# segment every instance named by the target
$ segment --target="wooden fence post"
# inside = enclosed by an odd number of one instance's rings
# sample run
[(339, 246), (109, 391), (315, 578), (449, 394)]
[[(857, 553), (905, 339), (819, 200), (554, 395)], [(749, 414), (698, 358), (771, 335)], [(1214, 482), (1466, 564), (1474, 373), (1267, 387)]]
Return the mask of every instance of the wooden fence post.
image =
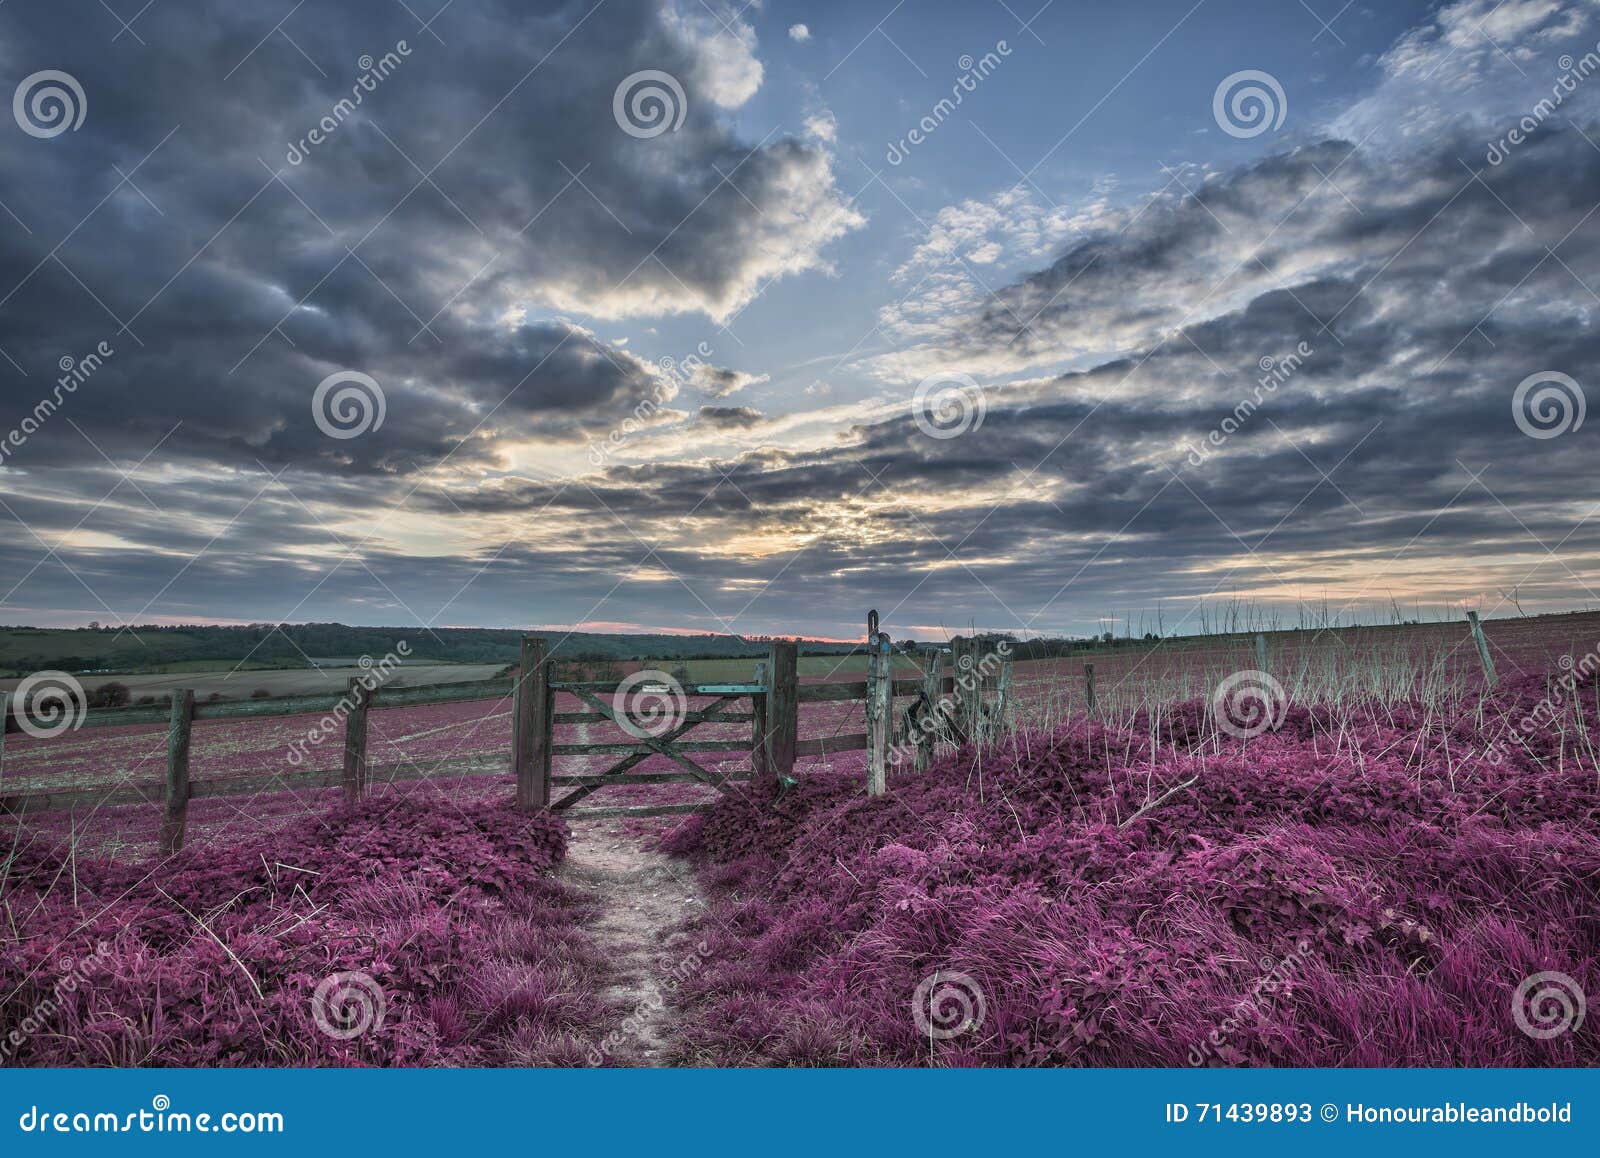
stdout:
[(349, 707), (346, 715), (343, 755), (342, 782), (346, 804), (353, 805), (359, 803), (367, 794), (367, 715), (371, 692), (359, 678), (351, 678), (346, 694)]
[(1009, 660), (1002, 660), (998, 674), (995, 717), (997, 731), (1009, 731), (1013, 724), (1013, 663)]
[(11, 721), (11, 708), (12, 696), (10, 692), (0, 691), (0, 775), (3, 775), (4, 768), (5, 738), (6, 733), (9, 729)]
[[(930, 765), (934, 749), (943, 730), (943, 720), (941, 708), (942, 686), (942, 653), (935, 649), (925, 652), (922, 690), (924, 711), (918, 722), (919, 735), (915, 737), (915, 770), (924, 773)], [(931, 727), (923, 722), (931, 715), (933, 722)]]
[(766, 758), (769, 771), (777, 777), (789, 776), (794, 770), (798, 740), (798, 705), (797, 642), (780, 640), (773, 641), (770, 648), (767, 699)]
[(1255, 656), (1257, 671), (1268, 672), (1265, 634), (1257, 633), (1254, 639)]
[(174, 854), (183, 848), (190, 794), (189, 767), (194, 701), (194, 691), (187, 689), (172, 692), (168, 742), (168, 760), (165, 791), (165, 810), (160, 835), (160, 852), (164, 855)]
[[(750, 695), (752, 710), (751, 758), (752, 778), (758, 780), (764, 778), (769, 774), (766, 743), (768, 695), (764, 692)], [(763, 661), (756, 664), (754, 682), (764, 688), (769, 686), (769, 664)]]
[(1474, 610), (1467, 613), (1471, 632), (1476, 645), (1488, 684), (1492, 687), (1497, 684), (1497, 676), (1494, 662), (1485, 636), (1479, 620), (1478, 612)]
[(982, 708), (982, 677), (977, 669), (976, 640), (958, 636), (952, 640), (953, 667), (958, 710), (958, 730), (964, 742), (978, 742), (981, 724)]
[(892, 710), (892, 692), (893, 664), (888, 634), (880, 633), (870, 641), (866, 709), (868, 748), (867, 795), (874, 797), (883, 795), (886, 790), (888, 751)]
[(1096, 687), (1095, 667), (1094, 663), (1084, 663), (1084, 670), (1087, 713), (1092, 716), (1098, 714)]
[(516, 805), (521, 812), (530, 813), (549, 806), (553, 726), (553, 692), (550, 686), (546, 641), (542, 636), (524, 635), (521, 644), (520, 667), (513, 705), (513, 757), (516, 782)]

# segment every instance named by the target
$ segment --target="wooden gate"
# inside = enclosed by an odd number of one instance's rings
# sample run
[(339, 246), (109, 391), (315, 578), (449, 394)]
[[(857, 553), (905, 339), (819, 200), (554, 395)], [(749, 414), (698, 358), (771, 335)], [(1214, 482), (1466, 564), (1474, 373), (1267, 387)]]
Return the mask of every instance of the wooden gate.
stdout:
[[(645, 671), (618, 682), (558, 682), (550, 679), (551, 663), (545, 638), (527, 635), (523, 641), (512, 715), (512, 764), (516, 780), (518, 806), (526, 811), (547, 808), (565, 813), (570, 819), (663, 815), (705, 810), (705, 803), (574, 809), (576, 805), (600, 789), (614, 785), (700, 782), (727, 794), (734, 784), (767, 775), (788, 775), (795, 763), (797, 726), (797, 644), (785, 641), (773, 642), (767, 662), (757, 664), (754, 682), (691, 684), (660, 674), (659, 687), (652, 687), (653, 674)], [(612, 723), (627, 736), (621, 741), (556, 744), (555, 724)], [(626, 697), (632, 693), (682, 699), (682, 709), (645, 721), (628, 713)], [(555, 756), (617, 755), (621, 758), (600, 773), (554, 774), (552, 768)], [(703, 739), (690, 734), (704, 725), (739, 723), (752, 726), (747, 739)], [(745, 753), (745, 766), (731, 771), (709, 768), (696, 755), (704, 753)], [(679, 767), (673, 772), (635, 771), (652, 756), (661, 756)], [(577, 700), (582, 711), (557, 712), (557, 698), (564, 694)]]

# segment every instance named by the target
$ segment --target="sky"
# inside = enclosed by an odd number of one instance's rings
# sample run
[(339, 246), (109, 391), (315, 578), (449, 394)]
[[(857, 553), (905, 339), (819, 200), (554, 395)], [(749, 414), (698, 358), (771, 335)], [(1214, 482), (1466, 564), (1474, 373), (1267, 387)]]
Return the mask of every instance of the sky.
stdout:
[(985, 629), (1036, 635), (1197, 630), (1230, 604), (1291, 627), (1306, 606), (1347, 621), (1600, 607), (1600, 491), (1584, 391), (1595, 387), (1600, 261), (1600, 0), (1366, 4), (1333, 0), (719, 2), (443, 0), (152, 0), (9, 0), (0, 7), (0, 91), (14, 94), (0, 142), (0, 623), (50, 625), (284, 621), (860, 636), (869, 606), (900, 637)]

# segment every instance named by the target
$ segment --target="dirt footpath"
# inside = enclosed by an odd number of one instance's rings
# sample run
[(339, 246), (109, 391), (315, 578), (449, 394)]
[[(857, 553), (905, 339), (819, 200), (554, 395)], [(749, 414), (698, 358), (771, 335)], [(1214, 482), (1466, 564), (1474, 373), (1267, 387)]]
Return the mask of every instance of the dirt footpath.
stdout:
[(673, 1012), (665, 997), (677, 980), (698, 968), (702, 961), (694, 940), (677, 930), (704, 910), (704, 901), (692, 872), (683, 863), (647, 847), (652, 838), (628, 833), (618, 820), (598, 820), (575, 823), (561, 875), (569, 883), (591, 894), (603, 911), (587, 931), (618, 972), (618, 981), (601, 992), (622, 1011), (622, 1027), (599, 1045), (610, 1064), (660, 1066), (673, 1039)]

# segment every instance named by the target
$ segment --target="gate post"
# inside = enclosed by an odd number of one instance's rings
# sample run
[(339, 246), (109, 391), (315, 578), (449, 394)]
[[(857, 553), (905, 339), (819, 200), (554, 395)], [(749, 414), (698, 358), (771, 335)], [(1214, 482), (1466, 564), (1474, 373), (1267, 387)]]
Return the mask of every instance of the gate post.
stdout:
[(367, 714), (370, 691), (359, 678), (352, 678), (347, 691), (351, 705), (346, 716), (342, 777), (345, 803), (353, 805), (361, 801), (367, 793)]
[(866, 709), (868, 745), (867, 793), (869, 797), (882, 796), (886, 790), (888, 751), (892, 702), (892, 659), (888, 634), (879, 632), (869, 640), (869, 656)]
[(788, 640), (772, 641), (769, 656), (768, 685), (766, 711), (765, 750), (767, 771), (780, 777), (790, 775), (794, 768), (798, 738), (798, 701), (797, 642)]
[(193, 690), (181, 689), (172, 692), (168, 744), (168, 760), (165, 791), (165, 810), (160, 835), (160, 853), (170, 855), (181, 850), (184, 844), (188, 806), (190, 797), (189, 766), (194, 699)]
[(543, 636), (525, 635), (522, 639), (519, 674), (513, 702), (513, 761), (516, 780), (516, 805), (520, 812), (529, 813), (549, 806), (553, 721), (553, 692), (550, 686), (546, 642)]

